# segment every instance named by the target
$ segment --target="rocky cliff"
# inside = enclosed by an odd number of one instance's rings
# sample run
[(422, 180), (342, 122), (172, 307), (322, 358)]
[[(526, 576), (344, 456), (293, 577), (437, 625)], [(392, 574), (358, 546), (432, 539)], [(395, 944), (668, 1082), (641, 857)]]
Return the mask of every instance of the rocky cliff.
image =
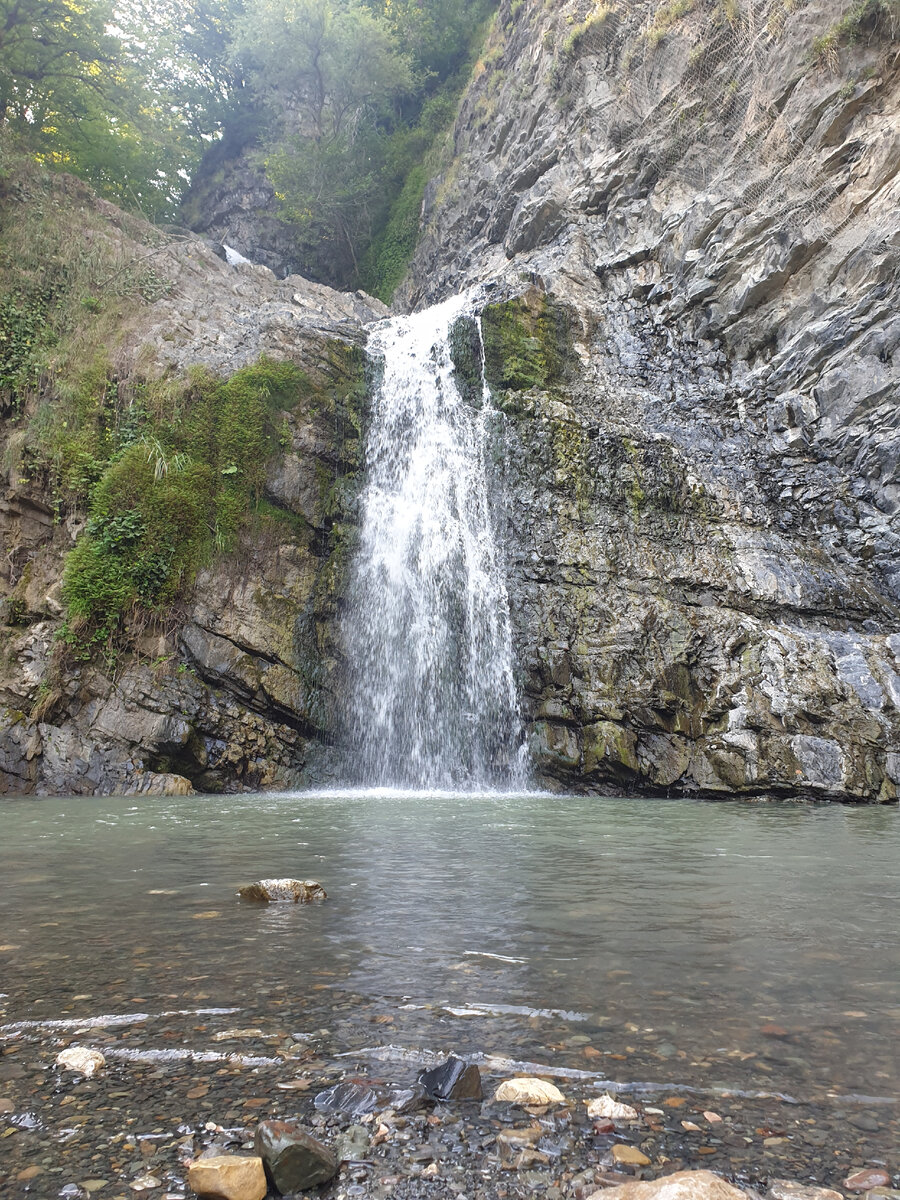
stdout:
[(337, 613), (345, 558), (346, 516), (358, 460), (363, 381), (363, 325), (387, 311), (368, 296), (337, 293), (295, 276), (279, 282), (264, 266), (227, 266), (200, 237), (166, 237), (93, 198), (76, 180), (57, 178), (4, 198), (4, 226), (25, 220), (24, 204), (57, 208), (74, 228), (67, 256), (87, 256), (105, 243), (119, 274), (152, 263), (154, 285), (132, 303), (118, 301), (109, 347), (115, 374), (93, 404), (107, 422), (127, 420), (146, 381), (167, 385), (173, 397), (200, 367), (226, 378), (264, 357), (296, 363), (306, 383), (278, 416), (281, 448), (267, 463), (263, 503), (271, 519), (247, 525), (236, 545), (210, 557), (177, 603), (152, 618), (134, 613), (113, 653), (66, 655), (59, 639), (66, 632), (60, 582), (67, 555), (86, 528), (86, 506), (51, 494), (43, 472), (29, 469), (29, 440), (42, 411), (63, 422), (56, 393), (66, 382), (46, 380), (4, 424), (0, 531), (4, 552), (0, 575), (0, 793), (76, 794), (237, 789), (288, 786), (316, 773), (312, 763), (321, 745), (333, 740)]
[(507, 415), (508, 549), (526, 706), (538, 771), (567, 786), (888, 800), (900, 783), (897, 348), (900, 337), (900, 72), (896, 11), (881, 5), (790, 4), (549, 5), (506, 2), (457, 124), (453, 162), (431, 188), (425, 230), (403, 297), (412, 306), (477, 282), (498, 285), (501, 299), (485, 316), (492, 381)]
[[(900, 339), (900, 65), (892, 0), (864, 0), (846, 12), (835, 0), (676, 0), (660, 5), (506, 0), (462, 106), (444, 173), (427, 188), (421, 242), (397, 305), (415, 308), (476, 283), (488, 288), (483, 327), (487, 374), (506, 422), (496, 456), (523, 701), (537, 779), (554, 788), (894, 801), (900, 782), (900, 593), (895, 350)], [(284, 787), (327, 777), (334, 769), (341, 672), (338, 620), (360, 434), (363, 324), (385, 311), (373, 301), (248, 266), (229, 268), (197, 237), (152, 250), (162, 288), (121, 320), (115, 350), (120, 382), (139, 372), (173, 380), (203, 365), (225, 378), (265, 354), (299, 364), (311, 384), (282, 414), (281, 450), (267, 462), (265, 501), (286, 518), (209, 561), (168, 619), (134, 633), (128, 654), (54, 673), (61, 561), (84, 527), (86, 512), (57, 506), (18, 470), (19, 423), (6, 428), (0, 585), (4, 601), (0, 790), (49, 792)], [(138, 260), (147, 251), (123, 230), (121, 251)]]

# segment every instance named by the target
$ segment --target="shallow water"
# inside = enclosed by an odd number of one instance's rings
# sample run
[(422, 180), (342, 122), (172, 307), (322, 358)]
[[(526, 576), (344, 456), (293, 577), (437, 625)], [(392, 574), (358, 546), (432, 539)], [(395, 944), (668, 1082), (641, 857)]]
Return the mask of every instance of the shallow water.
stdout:
[[(896, 1150), (900, 1008), (900, 811), (892, 809), (545, 796), (334, 794), (324, 795), (155, 799), (45, 799), (2, 802), (0, 965), (2, 1065), (25, 1064), (25, 1074), (48, 1067), (63, 1044), (95, 1045), (121, 1064), (164, 1060), (168, 1051), (219, 1064), (236, 1052), (258, 1073), (303, 1053), (334, 1071), (346, 1060), (401, 1081), (432, 1050), (534, 1062), (571, 1080), (612, 1079), (633, 1095), (682, 1094), (721, 1100), (723, 1092), (791, 1098), (820, 1114), (867, 1113), (876, 1130), (853, 1133), (852, 1159), (887, 1161)], [(237, 900), (236, 887), (261, 876), (318, 878), (330, 895), (323, 904), (255, 906)], [(259, 1035), (217, 1041), (214, 1034), (251, 1027)]]

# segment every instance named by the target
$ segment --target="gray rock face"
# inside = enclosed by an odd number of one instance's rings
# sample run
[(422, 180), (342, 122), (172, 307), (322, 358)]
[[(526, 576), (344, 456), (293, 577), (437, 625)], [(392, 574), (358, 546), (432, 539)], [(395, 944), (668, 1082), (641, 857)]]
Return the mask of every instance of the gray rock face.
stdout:
[[(302, 772), (310, 776), (321, 742), (332, 739), (339, 671), (335, 623), (345, 552), (341, 522), (348, 514), (359, 453), (358, 419), (349, 410), (358, 384), (365, 324), (387, 312), (383, 305), (360, 294), (341, 294), (295, 276), (280, 282), (265, 267), (227, 266), (198, 238), (177, 238), (154, 256), (159, 271), (170, 283), (165, 295), (136, 312), (122, 331), (121, 371), (140, 359), (144, 371), (179, 372), (202, 364), (224, 377), (264, 355), (296, 361), (319, 391), (283, 419), (285, 452), (272, 462), (265, 498), (289, 518), (281, 534), (257, 540), (201, 572), (177, 619), (164, 632), (142, 635), (111, 677), (96, 664), (79, 664), (58, 679), (52, 668), (54, 639), (63, 617), (59, 594), (63, 560), (84, 525), (84, 515), (57, 522), (44, 498), (13, 470), (0, 484), (0, 533), (7, 551), (0, 573), (0, 794), (175, 794), (299, 785)], [(123, 240), (123, 256), (147, 251), (125, 244)]]
[(554, 335), (555, 370), (515, 373), (531, 351), (523, 343), (493, 363), (492, 384), (506, 415), (507, 544), (527, 721), (539, 777), (566, 787), (877, 800), (896, 799), (898, 570), (898, 321), (889, 297), (900, 292), (900, 160), (896, 115), (900, 89), (889, 37), (877, 27), (818, 64), (811, 46), (840, 19), (840, 7), (826, 0), (781, 18), (767, 0), (752, 0), (728, 31), (699, 8), (662, 25), (638, 3), (605, 15), (577, 2), (553, 6), (502, 4), (483, 72), (467, 94), (453, 138), (457, 156), (437, 189), (402, 299), (413, 307), (473, 283), (501, 281), (491, 296), (515, 296), (532, 283), (523, 311), (540, 309), (542, 294), (567, 332)]
[(228, 245), (255, 263), (265, 266), (281, 277), (288, 276), (297, 265), (296, 238), (288, 225), (278, 220), (276, 191), (267, 178), (262, 164), (255, 160), (255, 151), (251, 148), (239, 152), (229, 159), (202, 167), (183, 208), (182, 218), (190, 228), (220, 244)]

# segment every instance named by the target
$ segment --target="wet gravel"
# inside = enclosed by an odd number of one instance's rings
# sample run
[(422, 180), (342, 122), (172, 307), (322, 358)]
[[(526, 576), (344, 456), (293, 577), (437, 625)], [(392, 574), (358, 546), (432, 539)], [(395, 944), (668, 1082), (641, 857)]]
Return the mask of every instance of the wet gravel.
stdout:
[[(71, 1015), (89, 1001), (71, 1002), (66, 1013), (5, 1022), (0, 1029), (0, 1142), (5, 1172), (4, 1197), (184, 1197), (187, 1162), (202, 1152), (248, 1152), (257, 1122), (274, 1117), (297, 1117), (346, 1159), (336, 1180), (319, 1191), (323, 1197), (422, 1197), (494, 1200), (534, 1195), (581, 1200), (599, 1187), (633, 1177), (650, 1178), (684, 1168), (709, 1168), (744, 1186), (764, 1191), (772, 1179), (786, 1178), (839, 1188), (850, 1172), (867, 1166), (887, 1172), (889, 1185), (900, 1186), (900, 1113), (889, 1097), (787, 1096), (778, 1093), (777, 1063), (786, 1050), (809, 1053), (808, 1035), (778, 1027), (753, 1031), (764, 1050), (758, 1063), (726, 1048), (720, 1058), (660, 1047), (654, 1030), (615, 1028), (551, 1015), (454, 1016), (447, 1010), (377, 1004), (332, 985), (321, 989), (317, 1015), (330, 1014), (329, 1027), (302, 1028), (307, 1005), (276, 995), (263, 1010), (221, 1011), (190, 993), (171, 998), (171, 1009), (146, 1005), (102, 1018)], [(390, 1090), (411, 1087), (419, 1071), (452, 1050), (480, 1060), (486, 1100), (427, 1104), (417, 1111), (396, 1113)], [(529, 1111), (490, 1100), (499, 1081), (524, 1072), (551, 1077), (566, 1097), (566, 1105)], [(321, 1112), (314, 1106), (315, 1095), (343, 1080), (365, 1086), (377, 1111)], [(620, 1097), (639, 1110), (635, 1124), (589, 1120), (584, 1102), (601, 1093), (613, 1078)], [(108, 1063), (90, 1080), (55, 1067), (56, 1055), (68, 1045), (87, 1045), (102, 1052)], [(619, 1165), (615, 1147), (635, 1146), (650, 1162), (644, 1166)]]

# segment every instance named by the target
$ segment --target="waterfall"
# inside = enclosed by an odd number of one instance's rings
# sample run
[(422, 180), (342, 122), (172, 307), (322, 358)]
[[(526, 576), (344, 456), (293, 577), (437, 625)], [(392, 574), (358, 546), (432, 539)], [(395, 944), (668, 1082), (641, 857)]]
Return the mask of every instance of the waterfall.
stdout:
[[(492, 433), (501, 417), (493, 407), (484, 377), (480, 330), (472, 297), (462, 295), (418, 314), (385, 320), (371, 332), (368, 347), (376, 377), (366, 446), (361, 531), (344, 627), (350, 677), (349, 733), (356, 780), (366, 785), (422, 789), (515, 786), (524, 776), (521, 728), (514, 674), (509, 608), (501, 552), (494, 533), (489, 475)], [(474, 343), (474, 368), (463, 377), (454, 369), (451, 336), (467, 328)]]

